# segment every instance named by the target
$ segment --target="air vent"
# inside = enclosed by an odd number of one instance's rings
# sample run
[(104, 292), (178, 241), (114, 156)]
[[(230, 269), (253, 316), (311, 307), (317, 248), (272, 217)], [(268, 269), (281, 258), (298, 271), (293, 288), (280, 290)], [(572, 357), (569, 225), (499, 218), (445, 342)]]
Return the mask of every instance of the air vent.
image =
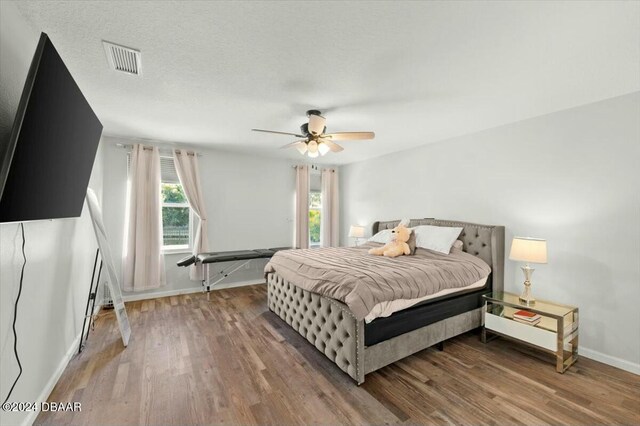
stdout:
[(107, 59), (111, 68), (117, 71), (133, 75), (141, 75), (141, 56), (140, 51), (105, 41), (102, 42), (106, 53)]

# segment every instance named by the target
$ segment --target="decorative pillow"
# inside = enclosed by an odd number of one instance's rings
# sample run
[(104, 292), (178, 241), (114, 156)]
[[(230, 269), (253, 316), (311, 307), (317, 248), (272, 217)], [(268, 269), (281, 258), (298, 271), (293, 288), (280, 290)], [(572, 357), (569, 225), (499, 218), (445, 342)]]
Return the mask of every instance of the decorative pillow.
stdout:
[(453, 248), (462, 250), (464, 244), (463, 241), (459, 240), (455, 240), (452, 246), (452, 250)]
[[(383, 244), (387, 244), (390, 240), (392, 235), (392, 229), (386, 229), (381, 231), (380, 231), (371, 237), (366, 241), (370, 242), (374, 242)], [(416, 248), (416, 234), (412, 227), (411, 230), (411, 234), (409, 239), (407, 242), (411, 251), (410, 250), (410, 255), (415, 254)]]
[(414, 230), (412, 228), (409, 240), (407, 242), (408, 246), (409, 244), (410, 251), (410, 255), (414, 255), (417, 247), (416, 244), (416, 234)]
[(446, 227), (427, 225), (422, 225), (414, 228), (413, 229), (416, 235), (416, 246), (422, 248), (432, 250), (444, 254), (449, 254), (452, 246), (462, 231), (463, 227)]
[(387, 229), (380, 231), (368, 239), (369, 242), (374, 242), (384, 244), (388, 243), (390, 241), (391, 233), (392, 229)]

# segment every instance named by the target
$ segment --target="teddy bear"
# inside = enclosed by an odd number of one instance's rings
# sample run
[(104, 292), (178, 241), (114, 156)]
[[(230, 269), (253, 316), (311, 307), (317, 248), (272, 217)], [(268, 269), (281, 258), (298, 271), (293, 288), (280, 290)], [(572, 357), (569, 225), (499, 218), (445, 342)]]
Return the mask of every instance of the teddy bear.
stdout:
[(402, 224), (400, 224), (391, 231), (391, 237), (389, 242), (383, 246), (369, 249), (368, 253), (375, 255), (382, 255), (386, 257), (396, 257), (402, 255), (409, 255), (411, 251), (409, 244), (407, 244), (411, 236), (412, 231)]

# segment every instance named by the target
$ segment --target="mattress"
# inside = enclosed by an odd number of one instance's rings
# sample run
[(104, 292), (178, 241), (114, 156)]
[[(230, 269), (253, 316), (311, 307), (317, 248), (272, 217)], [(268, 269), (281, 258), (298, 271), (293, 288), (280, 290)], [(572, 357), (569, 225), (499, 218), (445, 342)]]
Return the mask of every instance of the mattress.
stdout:
[(435, 298), (421, 302), (413, 306), (397, 312), (388, 317), (381, 317), (364, 324), (364, 346), (371, 346), (404, 334), (452, 317), (474, 310), (480, 310), (484, 303), (482, 297), (487, 291), (487, 285), (476, 289), (466, 290), (450, 295)]
[(369, 243), (358, 247), (286, 250), (277, 252), (265, 267), (265, 275), (275, 272), (284, 279), (307, 291), (345, 303), (358, 320), (363, 320), (377, 304), (401, 299), (410, 300), (436, 294), (445, 289), (462, 289), (488, 276), (492, 270), (482, 259), (457, 249), (446, 255), (419, 248), (414, 255), (390, 258), (368, 254), (366, 249), (379, 246), (379, 244)]
[(365, 323), (369, 323), (377, 318), (388, 317), (395, 313), (427, 301), (445, 296), (468, 291), (470, 290), (484, 287), (487, 281), (488, 277), (485, 277), (465, 287), (453, 288), (448, 288), (432, 294), (418, 298), (408, 299), (398, 299), (391, 301), (387, 301), (376, 304), (365, 318)]

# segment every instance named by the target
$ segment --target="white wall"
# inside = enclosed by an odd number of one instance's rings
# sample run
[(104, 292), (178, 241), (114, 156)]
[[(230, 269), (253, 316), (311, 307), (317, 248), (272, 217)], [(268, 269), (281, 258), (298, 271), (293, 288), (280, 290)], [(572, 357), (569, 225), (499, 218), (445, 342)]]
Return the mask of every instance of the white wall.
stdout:
[[(211, 251), (220, 251), (287, 246), (291, 246), (293, 241), (293, 230), (295, 182), (295, 172), (288, 160), (258, 157), (213, 150), (198, 149), (202, 154), (199, 160), (203, 193), (209, 219), (209, 239)], [(105, 138), (104, 196), (105, 226), (112, 244), (113, 255), (116, 260), (116, 266), (120, 272), (123, 244), (127, 172), (127, 151), (115, 144), (131, 144), (139, 141), (116, 138)], [(188, 254), (165, 254), (166, 287), (150, 291), (124, 294), (126, 298), (151, 297), (179, 293), (201, 288), (200, 282), (189, 281), (187, 268), (176, 267), (176, 261)], [(249, 265), (249, 269), (239, 271), (226, 280), (225, 284), (230, 285), (261, 281), (266, 260), (254, 260)]]
[[(23, 291), (18, 309), (17, 328), (19, 353), (24, 371), (11, 397), (11, 401), (41, 401), (46, 399), (71, 354), (77, 349), (77, 338), (80, 334), (95, 252), (97, 246), (86, 206), (81, 218), (25, 223), (26, 249), (27, 262), (24, 274)], [(7, 144), (17, 107), (29, 66), (39, 38), (39, 32), (27, 25), (17, 13), (13, 4), (0, 1), (0, 143)], [(13, 352), (13, 335), (11, 327), (14, 303), (17, 293), (22, 262), (20, 229), (18, 224), (0, 224), (0, 397), (4, 400), (18, 371)], [(0, 411), (0, 423), (4, 425), (31, 422), (38, 413), (11, 413)], [(102, 190), (102, 153), (99, 149), (90, 183), (100, 197)]]
[[(576, 305), (580, 308), (580, 353), (640, 373), (640, 311), (637, 306), (640, 294), (640, 92), (628, 95), (377, 158), (342, 167), (342, 237), (345, 244), (349, 224), (369, 225), (375, 220), (424, 217), (455, 219), (506, 226), (508, 251), (513, 235), (534, 236), (548, 239), (549, 264), (537, 265), (533, 280), (533, 292), (536, 297)], [(506, 260), (505, 290), (521, 292), (523, 277), (515, 262)]]

